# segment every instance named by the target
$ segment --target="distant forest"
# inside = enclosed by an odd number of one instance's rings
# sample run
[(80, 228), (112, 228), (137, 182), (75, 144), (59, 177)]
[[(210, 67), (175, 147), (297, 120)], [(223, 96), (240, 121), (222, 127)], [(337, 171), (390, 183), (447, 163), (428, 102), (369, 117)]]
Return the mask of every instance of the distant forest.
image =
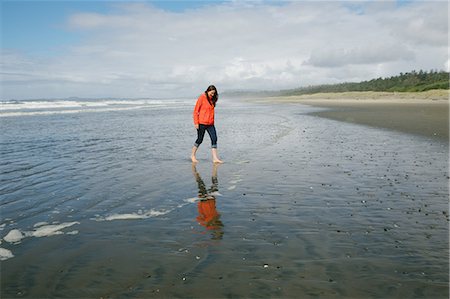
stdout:
[(449, 89), (449, 72), (439, 71), (430, 71), (428, 72), (420, 70), (406, 73), (400, 73), (400, 75), (387, 78), (379, 78), (357, 83), (346, 83), (334, 84), (311, 86), (288, 90), (280, 91), (280, 94), (285, 95), (297, 95), (318, 93), (337, 92), (366, 91), (400, 92), (419, 92), (434, 89)]
[(406, 73), (400, 73), (400, 75), (394, 76), (387, 78), (379, 78), (357, 83), (345, 83), (335, 84), (317, 85), (286, 90), (272, 91), (249, 91), (244, 90), (226, 91), (223, 95), (234, 97), (246, 96), (247, 97), (283, 96), (322, 93), (362, 91), (395, 92), (418, 92), (436, 89), (449, 89), (450, 76), (449, 72), (431, 70), (430, 72), (419, 70), (421, 71), (413, 71)]

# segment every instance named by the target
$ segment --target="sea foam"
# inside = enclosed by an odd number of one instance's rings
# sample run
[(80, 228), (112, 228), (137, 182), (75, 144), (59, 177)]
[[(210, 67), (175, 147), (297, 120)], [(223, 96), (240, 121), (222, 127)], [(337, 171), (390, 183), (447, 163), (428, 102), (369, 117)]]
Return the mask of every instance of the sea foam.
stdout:
[(66, 222), (68, 223), (55, 224), (49, 225), (45, 225), (39, 222), (38, 224), (43, 225), (32, 231), (22, 231), (18, 229), (14, 229), (9, 232), (3, 239), (5, 241), (9, 243), (19, 243), (23, 239), (27, 237), (44, 237), (62, 234), (65, 234), (61, 230), (68, 227), (72, 226), (76, 224), (81, 224), (78, 222)]
[(145, 219), (158, 216), (164, 215), (172, 211), (170, 210), (163, 210), (159, 211), (152, 209), (144, 212), (140, 211), (135, 213), (127, 213), (121, 214), (117, 213), (102, 217), (103, 216), (97, 216), (97, 217), (92, 219), (92, 220), (99, 221), (103, 221), (124, 220), (128, 220)]
[(178, 107), (189, 104), (186, 100), (174, 99), (166, 99), (162, 100), (152, 99), (116, 100), (78, 100), (38, 100), (16, 101), (0, 101), (0, 117), (24, 116), (29, 115), (71, 114), (73, 113), (92, 112), (103, 112), (155, 108), (159, 108), (157, 109)]
[(14, 256), (10, 250), (4, 248), (0, 248), (0, 260), (6, 260), (10, 258), (14, 257)]

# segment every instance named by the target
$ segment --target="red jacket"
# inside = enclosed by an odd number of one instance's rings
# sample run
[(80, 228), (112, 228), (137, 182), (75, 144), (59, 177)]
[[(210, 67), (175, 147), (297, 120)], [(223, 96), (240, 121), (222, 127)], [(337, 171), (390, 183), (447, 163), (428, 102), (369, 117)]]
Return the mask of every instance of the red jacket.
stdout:
[(197, 100), (193, 113), (194, 124), (197, 125), (197, 124), (210, 125), (214, 125), (214, 106), (208, 102), (207, 96), (203, 93), (204, 94), (201, 94)]

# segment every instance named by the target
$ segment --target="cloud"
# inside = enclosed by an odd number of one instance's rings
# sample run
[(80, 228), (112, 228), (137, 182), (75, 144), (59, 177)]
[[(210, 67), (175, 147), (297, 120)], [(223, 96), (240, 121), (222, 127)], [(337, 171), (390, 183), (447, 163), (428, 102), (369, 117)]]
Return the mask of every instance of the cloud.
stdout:
[(332, 47), (325, 49), (318, 49), (314, 51), (306, 62), (308, 64), (319, 67), (336, 67), (355, 64), (364, 64), (369, 65), (381, 63), (388, 63), (401, 60), (410, 61), (414, 59), (415, 55), (413, 51), (401, 45), (384, 45), (376, 44), (373, 46), (369, 45), (359, 46), (352, 48), (347, 48), (333, 49)]
[(110, 13), (83, 12), (71, 15), (67, 20), (66, 27), (69, 34), (74, 32), (83, 36), (81, 41), (68, 47), (59, 56), (37, 57), (13, 51), (3, 52), (2, 77), (3, 97), (12, 98), (28, 97), (103, 96), (123, 97), (195, 95), (213, 82), (220, 90), (247, 89), (274, 89), (293, 88), (305, 85), (365, 80), (381, 76), (388, 76), (415, 69), (448, 69), (447, 20), (448, 3), (444, 2), (413, 2), (399, 6), (392, 2), (362, 2), (354, 4), (347, 2), (282, 2), (277, 5), (263, 2), (236, 2), (208, 5), (180, 12), (166, 11), (145, 3), (115, 3)]
[(386, 14), (380, 10), (378, 20), (399, 42), (404, 42), (413, 45), (435, 46), (442, 47), (448, 47), (448, 2), (441, 2), (431, 1), (429, 2), (419, 2), (410, 6), (406, 9), (396, 10), (395, 13), (391, 12)]

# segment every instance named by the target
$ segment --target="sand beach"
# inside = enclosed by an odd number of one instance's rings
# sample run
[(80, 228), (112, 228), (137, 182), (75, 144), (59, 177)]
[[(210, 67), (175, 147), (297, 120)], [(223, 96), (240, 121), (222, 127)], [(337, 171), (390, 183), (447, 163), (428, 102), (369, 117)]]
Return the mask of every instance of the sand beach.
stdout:
[[(189, 158), (196, 133), (192, 123), (192, 111), (196, 99), (165, 101), (142, 100), (133, 102), (57, 103), (8, 103), (7, 109), (0, 111), (2, 130), (0, 170), (2, 174), (0, 237), (1, 277), (0, 298), (449, 298), (449, 281), (448, 140), (438, 135), (383, 128), (383, 115), (391, 110), (383, 106), (384, 112), (372, 113), (378, 125), (359, 124), (358, 113), (350, 113), (350, 109), (360, 108), (355, 101), (339, 110), (327, 102), (308, 104), (306, 100), (289, 99), (284, 102), (236, 100), (222, 98), (215, 109), (219, 153), (225, 164), (213, 166), (207, 136), (198, 151), (199, 164), (193, 166)], [(333, 119), (319, 113), (332, 113), (351, 116), (355, 121)]]
[(407, 92), (403, 93), (395, 92), (359, 92), (325, 93), (297, 96), (275, 97), (268, 99), (259, 99), (259, 101), (270, 101), (274, 103), (298, 103), (302, 104), (328, 108), (327, 110), (314, 113), (315, 115), (337, 120), (378, 127), (431, 137), (439, 138), (448, 140), (449, 136), (449, 90), (431, 90), (424, 92)]

